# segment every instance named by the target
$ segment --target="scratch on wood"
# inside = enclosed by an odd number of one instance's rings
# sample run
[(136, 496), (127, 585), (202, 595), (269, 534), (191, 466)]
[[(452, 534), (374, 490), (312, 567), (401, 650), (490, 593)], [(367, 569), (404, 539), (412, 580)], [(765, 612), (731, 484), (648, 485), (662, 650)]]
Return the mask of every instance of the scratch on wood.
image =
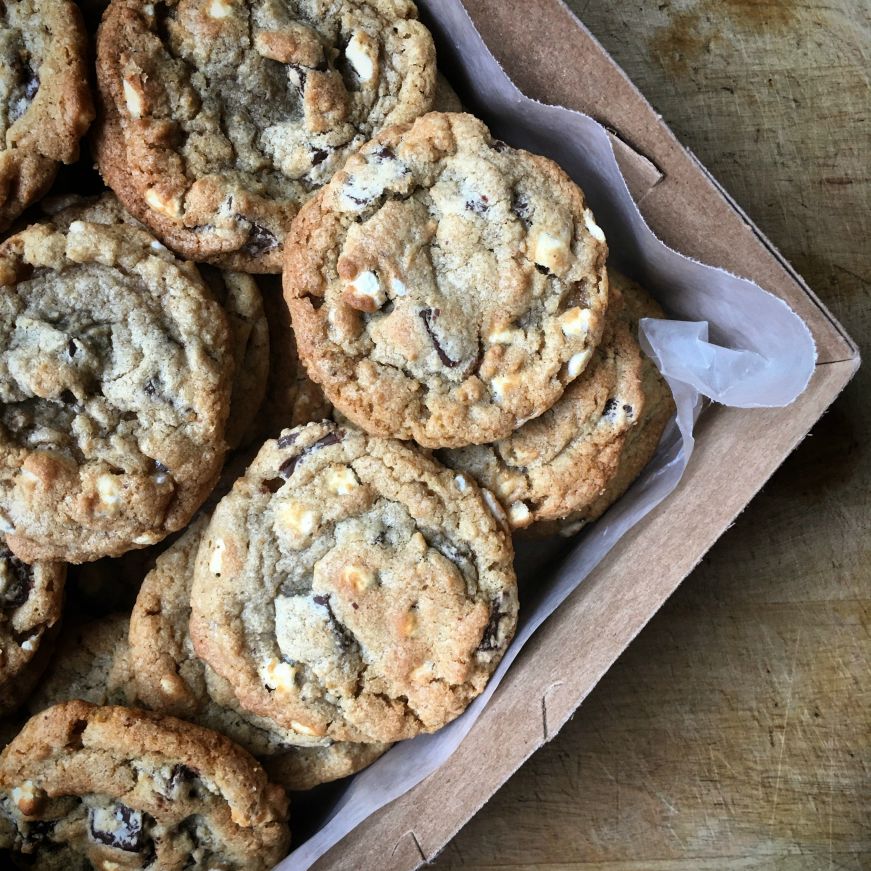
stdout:
[(788, 725), (791, 711), (797, 659), (801, 637), (801, 631), (799, 631), (796, 640), (791, 666), (786, 706), (781, 743), (778, 759), (778, 763), (772, 807), (770, 824), (774, 824), (780, 786)]

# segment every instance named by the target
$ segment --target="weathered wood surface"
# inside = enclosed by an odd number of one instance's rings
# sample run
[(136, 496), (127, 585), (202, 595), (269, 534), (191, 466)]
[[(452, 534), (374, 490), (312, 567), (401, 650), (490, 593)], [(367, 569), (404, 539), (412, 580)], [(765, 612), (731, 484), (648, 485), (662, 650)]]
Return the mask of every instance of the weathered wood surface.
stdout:
[[(871, 370), (866, 366), (827, 416), (616, 665), (562, 733), (527, 764), (448, 847), (435, 866), (445, 869), (584, 869), (588, 871), (689, 871), (858, 869), (871, 868), (871, 468)], [(871, 358), (871, 57), (871, 4), (857, 0), (685, 0), (678, 2), (567, 0), (674, 129), (804, 276)]]

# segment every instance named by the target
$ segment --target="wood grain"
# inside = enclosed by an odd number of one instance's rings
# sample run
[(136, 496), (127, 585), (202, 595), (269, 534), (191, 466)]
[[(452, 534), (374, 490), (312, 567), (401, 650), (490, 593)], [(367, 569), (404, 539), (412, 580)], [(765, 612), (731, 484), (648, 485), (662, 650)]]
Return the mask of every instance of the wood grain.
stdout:
[[(461, 833), (435, 864), (437, 868), (647, 871), (859, 869), (871, 867), (871, 409), (871, 376), (866, 366), (823, 421), (625, 654), (558, 737), (535, 756)], [(649, 3), (625, 0), (568, 0), (570, 4), (675, 130), (803, 275), (863, 348), (871, 356), (871, 83), (871, 5), (853, 0), (698, 0)]]

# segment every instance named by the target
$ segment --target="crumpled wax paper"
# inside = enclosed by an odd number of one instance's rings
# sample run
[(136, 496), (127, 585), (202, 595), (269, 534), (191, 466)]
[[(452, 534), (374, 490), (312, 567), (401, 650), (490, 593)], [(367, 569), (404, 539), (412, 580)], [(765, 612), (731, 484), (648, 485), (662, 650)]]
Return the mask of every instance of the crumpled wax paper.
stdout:
[[(526, 99), (508, 79), (481, 39), (460, 0), (418, 0), (420, 12), (439, 42), (441, 67), (471, 109), (506, 143), (554, 158), (582, 187), (599, 224), (604, 228), (613, 258), (652, 292), (672, 319), (641, 321), (641, 345), (669, 381), (678, 411), (663, 437), (657, 455), (631, 489), (601, 520), (581, 532), (549, 582), (535, 581), (540, 594), (523, 608), (516, 637), (486, 689), (460, 718), (436, 733), (400, 743), (368, 769), (351, 779), (319, 830), (278, 866), (279, 871), (304, 871), (370, 815), (413, 788), (447, 760), (472, 727), (524, 644), (545, 620), (589, 574), (623, 535), (677, 487), (693, 451), (693, 426), (705, 398), (737, 408), (776, 407), (791, 404), (806, 388), (815, 366), (816, 348), (807, 326), (784, 302), (747, 280), (682, 256), (658, 240), (642, 218), (620, 173), (608, 132), (588, 115)], [(523, 588), (523, 564), (532, 565), (528, 544), (519, 564)]]

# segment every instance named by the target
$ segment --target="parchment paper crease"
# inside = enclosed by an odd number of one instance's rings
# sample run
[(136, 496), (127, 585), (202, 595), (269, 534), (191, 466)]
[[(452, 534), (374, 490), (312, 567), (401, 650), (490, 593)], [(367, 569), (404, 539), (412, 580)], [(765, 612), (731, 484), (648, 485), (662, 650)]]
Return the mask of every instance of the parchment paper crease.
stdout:
[(488, 51), (459, 0), (417, 0), (421, 13), (439, 42), (439, 64), (468, 106), (509, 144), (552, 157), (581, 185), (607, 238), (613, 260), (651, 290), (673, 320), (641, 322), (641, 344), (669, 381), (677, 403), (677, 417), (665, 434), (656, 457), (628, 493), (597, 523), (583, 532), (534, 603), (523, 609), (517, 636), (487, 688), (462, 717), (439, 732), (399, 744), (375, 764), (351, 780), (320, 830), (277, 867), (282, 871), (303, 871), (371, 814), (414, 787), (446, 761), (467, 734), (526, 641), (604, 557), (622, 535), (670, 494), (679, 482), (694, 449), (693, 427), (704, 397), (726, 405), (749, 408), (785, 406), (804, 391), (815, 367), (816, 349), (807, 326), (784, 302), (751, 282), (694, 261), (670, 249), (655, 237), (636, 207), (618, 167), (608, 133), (595, 120), (564, 108), (547, 106), (528, 99), (517, 90)]

